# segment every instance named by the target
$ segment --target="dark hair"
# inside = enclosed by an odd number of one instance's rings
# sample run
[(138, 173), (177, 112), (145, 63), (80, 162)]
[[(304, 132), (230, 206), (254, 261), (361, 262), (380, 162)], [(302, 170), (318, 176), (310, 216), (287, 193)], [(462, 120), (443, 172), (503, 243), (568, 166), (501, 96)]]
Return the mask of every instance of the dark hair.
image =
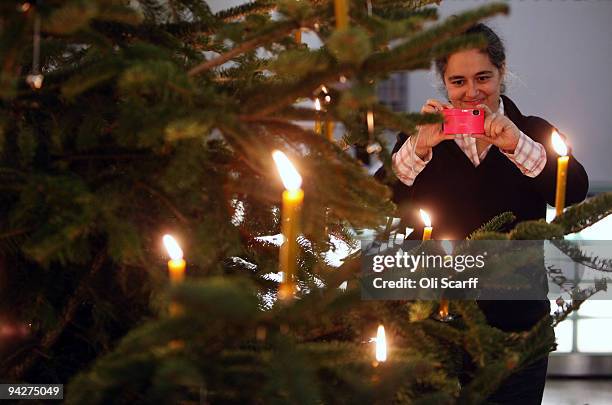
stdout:
[[(500, 38), (493, 30), (483, 23), (479, 23), (472, 26), (465, 31), (462, 35), (479, 34), (483, 35), (486, 38), (487, 46), (481, 50), (487, 54), (491, 63), (499, 69), (504, 67), (506, 58), (504, 46)], [(435, 68), (444, 83), (444, 73), (447, 66), (449, 55), (445, 56), (435, 60)]]

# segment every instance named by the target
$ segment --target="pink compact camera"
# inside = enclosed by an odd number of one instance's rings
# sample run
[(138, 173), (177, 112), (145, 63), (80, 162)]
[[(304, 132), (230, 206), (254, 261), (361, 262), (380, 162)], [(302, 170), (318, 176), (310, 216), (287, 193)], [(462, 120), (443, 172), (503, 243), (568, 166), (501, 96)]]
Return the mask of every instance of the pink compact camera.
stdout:
[(450, 108), (442, 110), (445, 120), (443, 126), (443, 130), (444, 134), (484, 134), (484, 109), (466, 109)]

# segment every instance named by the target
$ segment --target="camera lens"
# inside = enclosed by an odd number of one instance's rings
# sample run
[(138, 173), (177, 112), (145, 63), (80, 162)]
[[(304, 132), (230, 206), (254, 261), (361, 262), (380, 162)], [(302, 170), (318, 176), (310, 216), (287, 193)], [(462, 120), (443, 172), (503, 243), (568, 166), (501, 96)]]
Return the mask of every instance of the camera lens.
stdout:
[(480, 115), (480, 111), (477, 109), (476, 109), (472, 111), (472, 113), (475, 117), (476, 116)]

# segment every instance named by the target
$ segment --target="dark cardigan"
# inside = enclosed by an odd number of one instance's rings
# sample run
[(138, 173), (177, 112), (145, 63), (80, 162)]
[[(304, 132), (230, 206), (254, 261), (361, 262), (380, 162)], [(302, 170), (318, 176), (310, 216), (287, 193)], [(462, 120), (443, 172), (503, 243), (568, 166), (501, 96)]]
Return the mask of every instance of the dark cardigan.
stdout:
[[(493, 146), (479, 166), (475, 167), (466, 155), (454, 141), (444, 141), (434, 147), (432, 159), (418, 175), (412, 186), (407, 186), (398, 180), (392, 185), (394, 202), (398, 205), (403, 221), (415, 229), (410, 238), (421, 239), (423, 226), (418, 214), (419, 207), (425, 210), (433, 217), (433, 239), (462, 239), (495, 216), (506, 211), (512, 211), (516, 217), (516, 222), (508, 226), (509, 230), (518, 222), (545, 218), (547, 201), (552, 206), (555, 202), (557, 155), (552, 148), (550, 138), (553, 126), (539, 117), (524, 117), (511, 100), (502, 95), (505, 113), (522, 132), (546, 148), (547, 162), (542, 172), (534, 178), (523, 175), (514, 163)], [(527, 330), (549, 310), (548, 301), (525, 301), (521, 302), (503, 301), (480, 301), (480, 305), (491, 324), (505, 330)], [(566, 205), (583, 201), (588, 189), (588, 177), (582, 165), (572, 157), (568, 167)], [(397, 152), (407, 139), (406, 134), (399, 134), (393, 153)], [(381, 170), (376, 176), (385, 175)]]

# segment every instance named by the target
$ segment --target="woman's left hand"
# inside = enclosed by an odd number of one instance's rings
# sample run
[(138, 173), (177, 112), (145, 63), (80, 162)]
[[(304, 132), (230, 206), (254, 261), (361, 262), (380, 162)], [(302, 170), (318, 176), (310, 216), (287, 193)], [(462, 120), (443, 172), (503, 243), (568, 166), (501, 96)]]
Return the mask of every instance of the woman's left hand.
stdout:
[(517, 126), (507, 117), (502, 114), (492, 112), (487, 105), (482, 104), (477, 106), (477, 107), (485, 110), (485, 119), (484, 124), (485, 134), (472, 134), (471, 136), (477, 139), (481, 139), (496, 146), (504, 152), (513, 154), (518, 144), (520, 132)]

